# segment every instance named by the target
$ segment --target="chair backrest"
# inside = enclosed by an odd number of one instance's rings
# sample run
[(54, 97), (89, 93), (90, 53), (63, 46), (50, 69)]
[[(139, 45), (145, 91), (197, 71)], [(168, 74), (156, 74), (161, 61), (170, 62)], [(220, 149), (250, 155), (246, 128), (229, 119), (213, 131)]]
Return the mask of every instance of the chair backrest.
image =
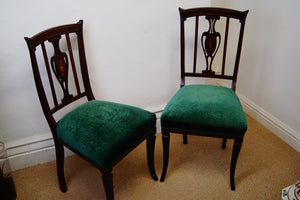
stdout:
[[(219, 8), (201, 8), (183, 9), (179, 8), (180, 15), (181, 59), (181, 86), (185, 85), (185, 77), (203, 77), (210, 78), (227, 79), (232, 81), (231, 88), (235, 90), (242, 45), (245, 22), (248, 10), (243, 12), (229, 9)], [(235, 52), (233, 56), (235, 61), (231, 62), (226, 60), (229, 58), (228, 51), (229, 44), (235, 43), (236, 45), (229, 45), (237, 50), (232, 51), (230, 52)], [(192, 56), (190, 56), (190, 65), (188, 70), (186, 66), (186, 50), (188, 46), (190, 47)], [(202, 61), (205, 60), (202, 68), (197, 68), (197, 64), (199, 64), (199, 59), (202, 55)], [(229, 24), (233, 23), (238, 23), (233, 25), (233, 29), (235, 29), (234, 35), (230, 34), (230, 28)], [(216, 58), (219, 58), (219, 68), (215, 67)], [(191, 34), (187, 35), (187, 28), (189, 32), (192, 28)], [(229, 67), (225, 66), (229, 63), (234, 66)], [(193, 23), (189, 26), (189, 30), (187, 27), (187, 23)], [(202, 44), (200, 48), (198, 48), (198, 43)], [(200, 50), (204, 52), (201, 54), (197, 52)], [(232, 71), (228, 73), (227, 67)], [(189, 46), (187, 41), (192, 41)], [(208, 29), (203, 29), (208, 26)]]
[(44, 114), (53, 133), (55, 132), (56, 125), (56, 121), (53, 114), (62, 108), (84, 97), (90, 100), (94, 99), (90, 84), (85, 54), (83, 36), (83, 22), (81, 19), (78, 23), (59, 26), (57, 27), (51, 28), (37, 34), (30, 38), (25, 37), (29, 49), (31, 60), (33, 73), (37, 91)]

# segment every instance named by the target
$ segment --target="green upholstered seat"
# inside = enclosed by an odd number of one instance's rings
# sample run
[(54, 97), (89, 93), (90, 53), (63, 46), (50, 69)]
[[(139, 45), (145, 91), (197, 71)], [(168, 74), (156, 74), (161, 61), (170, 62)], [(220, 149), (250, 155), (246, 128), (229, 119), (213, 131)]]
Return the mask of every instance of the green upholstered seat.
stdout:
[(161, 125), (166, 128), (189, 130), (199, 130), (203, 131), (207, 130), (222, 134), (227, 133), (231, 135), (243, 135), (247, 129), (247, 123), (245, 115), (239, 100), (234, 91), (230, 88), (220, 86), (208, 85), (189, 85), (181, 88), (173, 97), (165, 108), (161, 117)]
[(93, 163), (100, 168), (107, 168), (112, 166), (118, 162), (121, 158), (140, 142), (145, 139), (146, 135), (155, 127), (156, 121), (156, 116), (152, 113), (139, 108), (126, 105), (102, 101), (92, 100), (78, 107), (64, 116), (57, 124), (57, 134), (59, 139), (69, 147)]

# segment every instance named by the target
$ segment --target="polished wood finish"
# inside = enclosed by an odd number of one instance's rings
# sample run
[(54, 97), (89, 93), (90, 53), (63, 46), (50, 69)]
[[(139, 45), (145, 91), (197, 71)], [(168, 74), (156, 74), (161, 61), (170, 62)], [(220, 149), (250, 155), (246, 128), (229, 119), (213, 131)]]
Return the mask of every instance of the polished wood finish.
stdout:
[[(37, 34), (30, 38), (25, 37), (28, 47), (30, 55), (35, 83), (38, 94), (43, 111), (52, 133), (54, 141), (56, 153), (57, 172), (60, 188), (62, 192), (66, 192), (67, 188), (64, 173), (64, 145), (76, 153), (76, 151), (60, 141), (57, 137), (56, 129), (57, 123), (54, 114), (74, 102), (84, 97), (89, 101), (95, 99), (90, 83), (84, 47), (83, 32), (83, 22), (81, 19), (78, 23), (59, 26), (44, 31)], [(154, 180), (158, 180), (154, 167), (154, 152), (156, 127), (154, 127), (145, 138), (142, 138), (137, 145), (120, 155), (120, 160), (138, 145), (141, 141), (147, 140), (147, 152), (148, 166), (151, 175)], [(102, 177), (107, 199), (114, 200), (113, 187), (113, 181), (112, 168), (107, 169), (99, 169), (103, 175)]]
[[(231, 88), (235, 91), (242, 45), (245, 22), (248, 11), (243, 12), (229, 9), (219, 8), (209, 8), (199, 8), (185, 9), (179, 8), (180, 18), (180, 37), (181, 51), (180, 55), (181, 59), (181, 80), (180, 87), (184, 86), (187, 77), (213, 78), (231, 80)], [(164, 182), (168, 166), (170, 139), (170, 133), (178, 133), (183, 134), (183, 143), (187, 145), (187, 134), (194, 135), (214, 137), (219, 137), (223, 138), (222, 146), (223, 150), (226, 146), (227, 139), (233, 139), (234, 143), (231, 162), (230, 173), (231, 190), (235, 190), (234, 177), (236, 164), (243, 140), (243, 136), (239, 137), (228, 134), (217, 134), (213, 132), (205, 132), (190, 130), (181, 130), (163, 127), (162, 128), (163, 152), (163, 167), (160, 181)], [(228, 45), (229, 41), (228, 39), (230, 26), (228, 25), (234, 21), (239, 23), (239, 29), (235, 59), (232, 74), (226, 74), (225, 71)], [(185, 24), (187, 20), (194, 18), (195, 24), (194, 41), (193, 45), (194, 49), (193, 54), (192, 71), (187, 71), (186, 66), (186, 44)], [(197, 70), (197, 60), (199, 51), (198, 44), (201, 43), (201, 45), (206, 63), (205, 69), (201, 71)], [(223, 44), (221, 71), (217, 73), (213, 68), (213, 62), (216, 55), (221, 48), (221, 44)], [(220, 20), (221, 18), (225, 18), (224, 39), (223, 43), (221, 34), (217, 30), (215, 26)], [(199, 34), (200, 26), (200, 18), (203, 18), (208, 21), (208, 30), (202, 33), (201, 38)]]

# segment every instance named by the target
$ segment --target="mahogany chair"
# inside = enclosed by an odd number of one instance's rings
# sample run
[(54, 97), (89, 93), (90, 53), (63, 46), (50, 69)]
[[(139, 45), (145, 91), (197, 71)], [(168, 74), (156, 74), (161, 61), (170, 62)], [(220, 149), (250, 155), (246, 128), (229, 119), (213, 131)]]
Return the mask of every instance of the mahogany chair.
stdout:
[[(248, 11), (241, 12), (235, 10), (219, 8), (201, 8), (183, 9), (179, 8), (180, 16), (181, 66), (181, 88), (172, 98), (166, 106), (162, 114), (161, 119), (163, 147), (163, 168), (160, 181), (163, 182), (167, 171), (169, 156), (169, 147), (170, 133), (178, 133), (183, 134), (183, 138), (184, 144), (187, 144), (187, 134), (194, 135), (223, 138), (222, 148), (225, 148), (227, 139), (233, 139), (234, 141), (231, 163), (230, 176), (231, 189), (235, 190), (234, 176), (237, 159), (242, 145), (244, 135), (247, 129), (247, 123), (245, 115), (239, 100), (235, 93), (243, 36), (245, 22)], [(190, 77), (223, 79), (231, 81), (231, 88), (206, 84), (186, 84), (185, 79)], [(237, 31), (237, 35), (231, 35), (229, 24), (238, 23), (234, 26)], [(227, 51), (228, 47), (232, 47), (236, 48), (231, 58), (232, 62), (228, 61), (232, 51)], [(198, 59), (202, 56), (204, 69), (199, 68), (199, 64)], [(220, 58), (219, 68), (215, 68), (215, 58)], [(190, 64), (186, 66), (186, 57), (191, 58)], [(236, 39), (235, 45), (228, 45)], [(192, 56), (186, 56), (186, 52), (190, 52)], [(186, 23), (193, 23), (190, 25), (186, 28)], [(192, 34), (186, 30), (192, 30)], [(197, 51), (203, 50), (202, 54)], [(205, 29), (200, 36), (200, 32)], [(220, 35), (224, 32), (224, 37)], [(198, 49), (198, 44), (202, 45)], [(188, 51), (188, 47), (193, 50)], [(219, 52), (221, 56), (217, 57)], [(206, 29), (205, 25), (209, 28)]]
[[(91, 163), (101, 171), (107, 200), (114, 200), (112, 168), (138, 145), (146, 139), (148, 166), (151, 175), (154, 180), (158, 180), (154, 167), (154, 153), (156, 126), (156, 116), (152, 113), (136, 107), (110, 102), (95, 100), (90, 84), (84, 47), (83, 32), (83, 22), (81, 19), (78, 23), (59, 26), (44, 31), (37, 34), (30, 38), (25, 37), (29, 50), (36, 87), (42, 108), (46, 119), (51, 129), (55, 145), (56, 154), (57, 172), (60, 188), (63, 193), (67, 191), (64, 175), (64, 146), (65, 146)], [(60, 114), (63, 109), (67, 109), (66, 114)], [(81, 103), (78, 107), (78, 99)]]

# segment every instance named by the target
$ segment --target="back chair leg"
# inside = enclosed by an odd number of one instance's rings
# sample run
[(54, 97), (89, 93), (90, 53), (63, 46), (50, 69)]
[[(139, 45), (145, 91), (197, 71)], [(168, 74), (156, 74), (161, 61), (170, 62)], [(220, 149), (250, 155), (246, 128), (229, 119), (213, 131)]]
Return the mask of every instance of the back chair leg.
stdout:
[(225, 149), (226, 148), (227, 138), (223, 138), (222, 147), (222, 149)]
[(238, 157), (239, 153), (240, 152), (243, 140), (243, 138), (239, 139), (234, 139), (234, 142), (233, 149), (231, 162), (230, 175), (230, 179), (231, 189), (234, 190), (235, 190), (235, 170)]
[(170, 133), (166, 131), (162, 130), (162, 134), (163, 148), (163, 167), (161, 176), (160, 181), (161, 182), (163, 182), (164, 181), (168, 166), (169, 154), (169, 149), (170, 137)]
[(148, 167), (151, 175), (154, 180), (157, 181), (158, 179), (158, 178), (155, 171), (154, 162), (154, 156), (155, 144), (156, 136), (153, 134), (152, 134), (146, 139), (147, 147), (147, 157)]
[(183, 134), (183, 144), (187, 144), (187, 134)]
[(101, 170), (103, 183), (104, 185), (106, 197), (107, 200), (114, 200), (113, 182), (113, 177), (112, 172), (111, 174), (112, 169), (108, 170)]
[(55, 142), (56, 158), (57, 172), (59, 184), (60, 190), (65, 193), (67, 190), (67, 188), (64, 175), (64, 150), (63, 146), (60, 142), (56, 140)]

